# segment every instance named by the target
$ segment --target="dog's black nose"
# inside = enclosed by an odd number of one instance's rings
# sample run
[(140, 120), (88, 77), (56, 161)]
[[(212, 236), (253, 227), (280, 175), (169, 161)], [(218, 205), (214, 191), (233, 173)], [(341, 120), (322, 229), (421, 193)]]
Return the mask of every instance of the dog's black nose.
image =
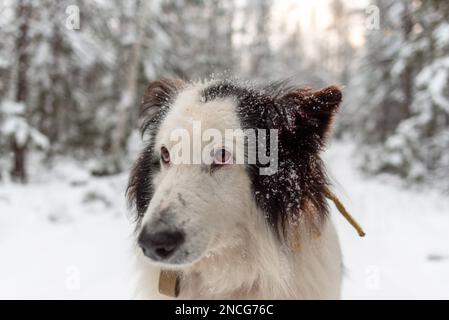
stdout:
[(156, 260), (163, 260), (169, 257), (181, 246), (185, 239), (184, 233), (178, 230), (170, 230), (156, 231), (154, 232), (145, 227), (141, 232), (138, 238), (138, 244), (142, 249), (144, 254), (150, 258)]

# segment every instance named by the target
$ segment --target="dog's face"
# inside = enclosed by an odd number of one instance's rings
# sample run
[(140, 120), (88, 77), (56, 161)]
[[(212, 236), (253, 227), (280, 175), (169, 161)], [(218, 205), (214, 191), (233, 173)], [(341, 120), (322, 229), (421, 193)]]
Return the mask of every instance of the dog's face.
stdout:
[[(149, 143), (137, 161), (130, 178), (129, 191), (130, 200), (136, 207), (139, 216), (138, 229), (138, 244), (150, 260), (163, 265), (180, 266), (192, 264), (208, 254), (218, 251), (223, 247), (236, 246), (245, 239), (246, 226), (254, 221), (255, 207), (259, 208), (264, 214), (276, 233), (290, 215), (299, 214), (303, 201), (311, 201), (307, 196), (323, 186), (325, 180), (317, 154), (322, 143), (333, 112), (340, 102), (341, 95), (338, 89), (330, 88), (319, 92), (291, 90), (280, 95), (278, 90), (265, 90), (257, 91), (230, 83), (189, 84), (178, 81), (161, 81), (150, 84), (143, 99), (144, 113), (144, 132), (150, 132)], [(227, 136), (226, 130), (245, 130), (250, 129), (276, 129), (280, 147), (269, 151), (270, 158), (277, 158), (276, 171), (268, 176), (259, 172), (260, 162), (248, 163), (248, 150), (254, 148), (255, 140), (246, 140), (242, 144), (234, 137)], [(318, 196), (316, 201), (311, 203), (318, 209), (324, 206)], [(245, 162), (236, 161), (244, 153)], [(308, 179), (309, 175), (314, 175), (314, 180)]]
[[(240, 224), (246, 219), (245, 215), (249, 212), (247, 207), (251, 200), (251, 191), (250, 184), (244, 165), (229, 164), (234, 156), (232, 151), (233, 147), (224, 141), (200, 141), (200, 150), (206, 154), (199, 162), (193, 164), (193, 156), (182, 163), (180, 157), (191, 151), (187, 143), (193, 148), (195, 136), (194, 131), (194, 124), (202, 125), (199, 134), (203, 135), (209, 129), (214, 129), (224, 135), (225, 129), (241, 127), (235, 111), (236, 103), (232, 98), (201, 103), (200, 87), (190, 86), (178, 93), (164, 119), (155, 133), (153, 150), (154, 166), (154, 173), (151, 178), (154, 191), (152, 198), (142, 218), (139, 242), (146, 254), (151, 260), (169, 264), (187, 264), (195, 261), (220, 244), (220, 239), (226, 237), (228, 243), (232, 236), (232, 230), (238, 229)], [(177, 150), (175, 146), (180, 143), (172, 136), (177, 133), (186, 132), (183, 150)]]

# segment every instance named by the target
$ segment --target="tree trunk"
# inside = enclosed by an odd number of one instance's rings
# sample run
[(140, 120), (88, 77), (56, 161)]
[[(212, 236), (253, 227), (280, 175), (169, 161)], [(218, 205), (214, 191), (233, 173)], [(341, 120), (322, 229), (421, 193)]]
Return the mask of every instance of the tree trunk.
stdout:
[[(64, 79), (62, 79), (60, 71), (60, 59), (63, 43), (63, 42), (59, 29), (55, 26), (53, 30), (53, 36), (51, 46), (53, 62), (53, 67), (50, 72), (51, 90), (49, 93), (51, 98), (50, 103), (50, 108), (51, 112), (49, 122), (48, 134), (50, 145), (53, 146), (62, 141), (61, 138), (64, 128), (64, 113), (62, 109), (63, 103), (60, 98), (65, 96), (64, 87)], [(49, 148), (51, 154), (52, 148)]]
[[(29, 22), (31, 15), (31, 5), (25, 1), (21, 0), (18, 5), (17, 10), (17, 18), (20, 22), (19, 33), (16, 43), (17, 65), (17, 74), (16, 99), (17, 102), (26, 103), (28, 93), (27, 72), (29, 65), (29, 56), (27, 52), (28, 38)], [(13, 180), (20, 182), (25, 183), (27, 178), (25, 158), (26, 160), (26, 142), (18, 141), (14, 135), (11, 142), (11, 146), (14, 156), (13, 168), (11, 174)], [(26, 109), (22, 116), (25, 117)]]
[[(402, 113), (403, 118), (408, 117), (410, 113), (410, 107), (412, 103), (413, 99), (413, 80), (414, 72), (412, 63), (408, 62), (406, 67), (402, 75), (402, 87), (404, 98), (403, 108)], [(412, 31), (414, 23), (412, 17), (411, 9), (410, 8), (411, 4), (407, 3), (405, 6), (403, 17), (403, 27), (404, 37), (406, 41), (410, 38), (410, 35)]]
[(26, 168), (25, 164), (26, 156), (26, 147), (23, 145), (18, 144), (15, 138), (13, 138), (11, 144), (11, 149), (13, 150), (14, 156), (14, 164), (12, 172), (12, 176), (13, 180), (17, 182), (26, 183), (27, 179)]

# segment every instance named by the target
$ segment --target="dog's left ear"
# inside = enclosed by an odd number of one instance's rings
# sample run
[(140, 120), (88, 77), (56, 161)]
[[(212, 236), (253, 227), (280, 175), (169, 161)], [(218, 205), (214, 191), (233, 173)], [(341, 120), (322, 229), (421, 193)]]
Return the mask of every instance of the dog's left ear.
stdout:
[(289, 92), (281, 97), (281, 103), (285, 105), (287, 110), (293, 111), (293, 117), (290, 117), (290, 123), (291, 129), (295, 132), (295, 136), (299, 138), (308, 140), (312, 139), (320, 144), (324, 144), (327, 131), (328, 133), (334, 115), (337, 111), (342, 100), (342, 92), (337, 86), (331, 86), (317, 91), (309, 89), (296, 89)]
[(161, 117), (165, 114), (177, 93), (181, 89), (186, 85), (186, 81), (175, 79), (164, 79), (150, 82), (146, 89), (141, 102), (140, 117), (144, 120), (141, 128), (142, 134), (154, 124), (159, 121)]

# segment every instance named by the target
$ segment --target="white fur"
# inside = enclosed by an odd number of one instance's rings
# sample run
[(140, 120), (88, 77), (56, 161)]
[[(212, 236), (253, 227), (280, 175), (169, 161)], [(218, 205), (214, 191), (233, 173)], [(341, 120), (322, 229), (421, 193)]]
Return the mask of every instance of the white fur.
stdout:
[[(298, 250), (293, 250), (277, 240), (255, 203), (252, 193), (250, 179), (243, 165), (232, 165), (221, 168), (211, 174), (199, 165), (180, 165), (162, 168), (160, 173), (154, 178), (155, 192), (141, 225), (152, 225), (156, 220), (164, 219), (160, 212), (170, 212), (169, 222), (185, 231), (186, 241), (170, 261), (161, 264), (150, 260), (137, 249), (137, 266), (140, 274), (138, 293), (141, 298), (167, 298), (158, 294), (158, 277), (161, 268), (180, 270), (182, 274), (180, 298), (195, 299), (338, 299), (340, 295), (342, 264), (338, 239), (332, 223), (329, 219), (324, 223), (319, 237), (312, 235), (303, 221), (290, 232), (297, 232), (300, 246)], [(203, 129), (215, 128), (221, 131), (240, 128), (240, 122), (235, 111), (236, 105), (232, 99), (220, 99), (205, 103), (201, 102), (199, 92), (202, 86), (190, 86), (180, 93), (160, 127), (155, 139), (155, 151), (163, 146), (170, 147), (172, 143), (169, 139), (171, 131), (180, 127), (190, 130), (192, 121), (200, 120)]]

